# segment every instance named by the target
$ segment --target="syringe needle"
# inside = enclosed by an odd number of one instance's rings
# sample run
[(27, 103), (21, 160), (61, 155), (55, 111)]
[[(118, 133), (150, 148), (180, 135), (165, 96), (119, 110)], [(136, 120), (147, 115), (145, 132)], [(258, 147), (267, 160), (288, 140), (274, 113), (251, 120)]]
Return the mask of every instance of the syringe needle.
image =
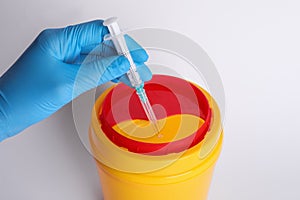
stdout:
[(147, 117), (154, 127), (154, 128), (157, 134), (159, 132), (159, 128), (157, 119), (154, 113), (151, 105), (146, 94), (145, 89), (144, 89), (141, 84), (141, 87), (137, 87), (136, 90), (136, 92), (139, 97), (140, 101), (147, 116)]

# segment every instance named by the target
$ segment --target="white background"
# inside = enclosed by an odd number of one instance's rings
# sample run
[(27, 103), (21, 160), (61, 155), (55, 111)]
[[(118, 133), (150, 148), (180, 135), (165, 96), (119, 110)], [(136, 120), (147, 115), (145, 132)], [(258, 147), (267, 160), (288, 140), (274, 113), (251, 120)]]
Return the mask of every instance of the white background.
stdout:
[[(106, 18), (110, 16), (118, 16), (122, 25), (128, 28), (141, 27), (154, 27), (171, 29), (184, 34), (193, 39), (203, 47), (214, 62), (223, 80), (226, 96), (226, 112), (224, 148), (216, 168), (208, 200), (251, 200), (256, 199), (287, 200), (300, 199), (299, 187), (300, 183), (299, 171), (300, 167), (300, 122), (299, 118), (300, 106), (299, 78), (300, 74), (300, 4), (298, 0), (202, 0), (186, 1), (170, 0), (166, 1), (158, 0), (145, 1), (135, 0), (112, 0), (108, 1), (94, 0), (29, 0), (25, 1), (4, 0), (0, 1), (0, 74), (7, 70), (42, 29), (49, 27), (59, 27), (99, 18)], [(0, 144), (0, 200), (7, 200), (51, 200), (55, 199), (90, 200), (101, 200), (101, 191), (94, 162), (81, 143), (75, 129), (70, 106), (69, 104), (49, 118), (25, 130), (19, 135)]]

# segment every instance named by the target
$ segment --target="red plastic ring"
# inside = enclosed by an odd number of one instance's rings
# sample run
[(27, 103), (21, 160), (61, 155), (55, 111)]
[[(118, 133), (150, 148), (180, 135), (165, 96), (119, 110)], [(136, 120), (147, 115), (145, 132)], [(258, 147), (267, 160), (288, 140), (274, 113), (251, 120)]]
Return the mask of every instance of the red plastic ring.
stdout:
[[(176, 114), (183, 114), (182, 111), (186, 114), (193, 114), (199, 116), (204, 120), (204, 124), (194, 133), (185, 138), (176, 141), (165, 143), (147, 143), (130, 139), (120, 134), (112, 128), (117, 123), (113, 114), (112, 99), (115, 99), (115, 94), (129, 99), (123, 101), (128, 105), (123, 105), (118, 101), (119, 106), (117, 112), (120, 113), (121, 119), (118, 120), (134, 119), (147, 119), (143, 112), (137, 112), (137, 110), (142, 110), (137, 108), (138, 103), (138, 98), (134, 90), (123, 84), (120, 84), (114, 88), (108, 93), (103, 102), (100, 110), (99, 117), (102, 129), (105, 134), (115, 145), (128, 149), (128, 151), (141, 154), (158, 155), (164, 155), (172, 153), (178, 153), (188, 149), (194, 146), (203, 140), (210, 126), (211, 120), (211, 109), (208, 100), (201, 90), (193, 84), (182, 79), (170, 76), (160, 75), (155, 75), (151, 80), (144, 85), (149, 99), (152, 104), (163, 104), (163, 105), (167, 112), (167, 117)], [(168, 87), (175, 88), (177, 92), (184, 96), (188, 86), (194, 93), (194, 104), (198, 106), (197, 110), (195, 107), (183, 104), (183, 108), (181, 109), (177, 109), (178, 105), (176, 98), (173, 102), (167, 98), (174, 99), (170, 91), (168, 91)], [(127, 113), (122, 109), (129, 106), (129, 113)], [(190, 94), (186, 98), (192, 98)], [(157, 95), (162, 95), (158, 99)], [(124, 115), (127, 118), (122, 118)], [(128, 106), (129, 101), (131, 101)], [(130, 107), (130, 105), (135, 105)]]

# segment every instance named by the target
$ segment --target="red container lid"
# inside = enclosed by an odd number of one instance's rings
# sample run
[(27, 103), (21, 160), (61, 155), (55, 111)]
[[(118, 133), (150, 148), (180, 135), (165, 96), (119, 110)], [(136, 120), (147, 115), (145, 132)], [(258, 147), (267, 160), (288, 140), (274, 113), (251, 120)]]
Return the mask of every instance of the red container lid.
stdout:
[[(188, 114), (197, 116), (204, 120), (204, 122), (198, 130), (186, 137), (175, 141), (160, 143), (150, 143), (138, 141), (124, 136), (113, 129), (113, 126), (123, 121), (136, 119), (147, 120), (147, 117), (144, 112), (141, 104), (135, 90), (123, 84), (119, 84), (110, 91), (105, 98), (101, 107), (99, 115), (102, 130), (105, 134), (115, 145), (128, 149), (128, 151), (136, 153), (154, 155), (164, 155), (172, 153), (178, 153), (188, 149), (194, 146), (203, 140), (209, 128), (211, 121), (211, 111), (208, 100), (201, 90), (193, 84), (185, 80), (175, 77), (163, 75), (154, 75), (152, 79), (146, 83), (144, 87), (150, 102), (153, 107), (155, 113), (158, 120), (174, 115), (181, 114)], [(160, 105), (164, 109), (155, 109), (156, 104)]]

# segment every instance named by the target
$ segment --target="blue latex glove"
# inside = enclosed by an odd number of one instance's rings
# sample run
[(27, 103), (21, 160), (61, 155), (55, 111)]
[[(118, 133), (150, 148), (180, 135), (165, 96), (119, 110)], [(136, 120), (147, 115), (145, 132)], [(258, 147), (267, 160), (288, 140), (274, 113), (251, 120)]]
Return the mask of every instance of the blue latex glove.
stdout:
[[(107, 28), (102, 25), (103, 21), (98, 20), (60, 29), (48, 29), (42, 32), (14, 64), (0, 79), (0, 141), (17, 134), (24, 129), (48, 117), (77, 96), (99, 85), (112, 80), (116, 82), (120, 80), (128, 84), (129, 83), (124, 74), (129, 70), (129, 61), (123, 56), (118, 56), (115, 51), (110, 42), (103, 42), (103, 38), (108, 32)], [(151, 79), (151, 73), (147, 67), (143, 64), (149, 57), (146, 53), (132, 38), (127, 37), (126, 41), (133, 58), (144, 81)], [(95, 56), (91, 55), (96, 52)], [(73, 91), (75, 85), (76, 89)]]

